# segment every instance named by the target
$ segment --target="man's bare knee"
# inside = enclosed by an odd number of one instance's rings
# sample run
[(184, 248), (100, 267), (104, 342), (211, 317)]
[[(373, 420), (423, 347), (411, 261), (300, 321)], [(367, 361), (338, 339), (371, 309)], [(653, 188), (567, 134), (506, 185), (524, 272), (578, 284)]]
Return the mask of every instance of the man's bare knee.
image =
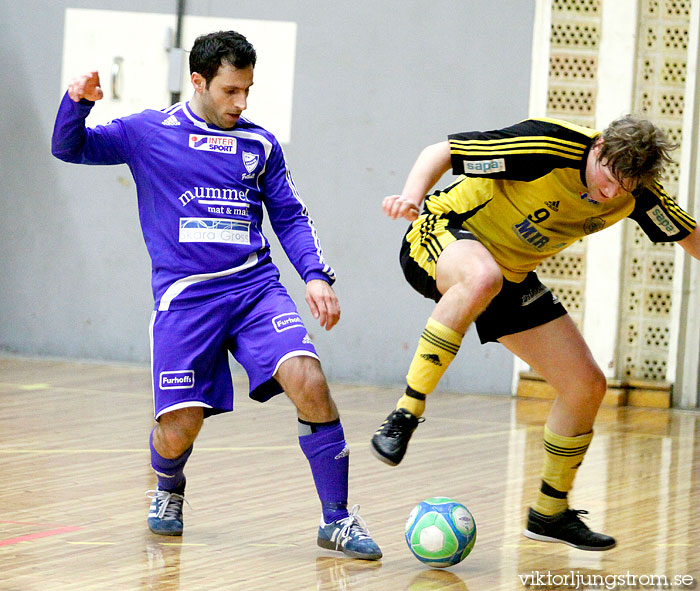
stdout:
[(313, 358), (301, 356), (286, 360), (280, 367), (275, 377), (279, 381), (286, 393), (297, 409), (300, 418), (313, 422), (328, 422), (338, 418), (337, 410), (331, 397), (327, 382), (319, 362)]
[(297, 383), (298, 389), (302, 390), (312, 395), (316, 398), (324, 399), (329, 397), (330, 393), (326, 378), (319, 364), (302, 364), (304, 370), (299, 374), (299, 379)]
[(297, 356), (286, 360), (280, 366), (274, 377), (281, 385), (286, 392), (295, 391), (321, 391), (328, 392), (327, 383), (319, 362), (314, 358), (306, 356)]
[(179, 457), (192, 445), (200, 430), (203, 422), (203, 409), (199, 407), (189, 407), (162, 414), (153, 433), (153, 443), (160, 455), (167, 458)]
[(500, 269), (496, 266), (485, 265), (476, 270), (473, 274), (465, 277), (456, 284), (459, 288), (472, 294), (473, 298), (485, 307), (502, 289), (503, 281), (503, 277)]
[(588, 376), (587, 382), (584, 387), (589, 392), (592, 399), (602, 401), (603, 398), (607, 390), (607, 380), (601, 369), (596, 366), (596, 367), (592, 369)]
[(436, 282), (438, 290), (444, 295), (449, 291), (462, 295), (458, 300), (483, 308), (500, 292), (503, 282), (503, 277), (500, 268), (490, 254), (481, 244), (469, 241), (460, 241), (452, 244), (441, 254), (436, 267)]

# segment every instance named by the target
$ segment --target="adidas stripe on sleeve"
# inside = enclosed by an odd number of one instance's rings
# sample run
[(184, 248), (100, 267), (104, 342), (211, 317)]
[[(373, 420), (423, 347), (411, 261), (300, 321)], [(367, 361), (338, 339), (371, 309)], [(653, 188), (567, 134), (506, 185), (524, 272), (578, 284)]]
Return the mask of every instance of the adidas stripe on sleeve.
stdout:
[(558, 121), (546, 119), (529, 119), (503, 129), (483, 132), (478, 131), (453, 134), (448, 137), (451, 153), (451, 160), (454, 174), (475, 177), (484, 177), (517, 181), (531, 181), (541, 177), (558, 168), (568, 168), (581, 169), (594, 138), (598, 135), (597, 131)]
[(635, 207), (629, 217), (636, 221), (648, 237), (654, 242), (672, 242), (681, 240), (689, 235), (696, 225), (695, 219), (682, 209), (664, 190), (660, 184), (656, 183), (653, 187), (643, 189), (640, 193), (635, 195)]

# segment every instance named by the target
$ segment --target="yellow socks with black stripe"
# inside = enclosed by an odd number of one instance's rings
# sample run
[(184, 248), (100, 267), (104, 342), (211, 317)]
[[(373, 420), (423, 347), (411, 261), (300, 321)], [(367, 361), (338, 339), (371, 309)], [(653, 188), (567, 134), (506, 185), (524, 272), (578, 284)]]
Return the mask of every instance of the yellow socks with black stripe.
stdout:
[(434, 390), (449, 365), (457, 354), (463, 338), (462, 334), (438, 322), (430, 317), (419, 340), (417, 349), (408, 371), (406, 393), (397, 403), (397, 409), (404, 408), (417, 417), (421, 417), (425, 409), (425, 396)]
[(407, 386), (405, 393), (397, 402), (396, 409), (403, 409), (407, 410), (416, 417), (421, 417), (425, 409), (426, 404), (425, 403), (426, 395), (414, 391), (409, 387)]
[(545, 458), (542, 476), (542, 485), (533, 509), (543, 515), (550, 516), (560, 514), (568, 508), (567, 495), (573, 486), (573, 482), (578, 468), (582, 462), (593, 436), (593, 432), (573, 437), (567, 437), (559, 435), (553, 432), (545, 425), (544, 430), (544, 438)]

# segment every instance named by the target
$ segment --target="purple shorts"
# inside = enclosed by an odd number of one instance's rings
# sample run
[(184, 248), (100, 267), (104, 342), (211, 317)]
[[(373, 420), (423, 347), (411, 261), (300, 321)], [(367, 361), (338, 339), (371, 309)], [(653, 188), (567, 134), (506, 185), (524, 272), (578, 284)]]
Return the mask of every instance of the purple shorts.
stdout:
[(233, 410), (233, 388), (228, 355), (229, 351), (246, 371), (249, 379), (249, 397), (262, 402), (283, 391), (280, 385), (273, 377), (282, 362), (298, 355), (318, 357), (294, 302), (279, 282), (271, 281), (250, 289), (235, 292), (192, 308), (153, 312), (150, 329), (154, 401), (154, 415), (156, 419), (164, 413), (190, 406), (204, 407), (205, 416)]

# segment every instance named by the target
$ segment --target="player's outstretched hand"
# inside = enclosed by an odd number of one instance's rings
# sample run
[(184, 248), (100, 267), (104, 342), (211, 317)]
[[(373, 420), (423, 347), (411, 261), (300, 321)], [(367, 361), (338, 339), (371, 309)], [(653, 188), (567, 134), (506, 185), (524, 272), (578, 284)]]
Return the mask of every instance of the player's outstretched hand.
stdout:
[(73, 101), (77, 102), (84, 98), (91, 101), (96, 101), (103, 98), (103, 92), (100, 85), (99, 75), (97, 71), (93, 71), (86, 74), (72, 78), (69, 83), (68, 88), (68, 94)]
[(382, 207), (386, 215), (392, 219), (396, 219), (402, 217), (410, 221), (414, 221), (419, 216), (420, 212), (418, 205), (406, 198), (400, 195), (393, 195), (383, 198)]
[(306, 290), (305, 299), (309, 307), (314, 318), (320, 320), (320, 325), (327, 330), (331, 330), (337, 323), (340, 317), (340, 306), (336, 295), (332, 287), (327, 282), (317, 279), (309, 281), (306, 285)]

